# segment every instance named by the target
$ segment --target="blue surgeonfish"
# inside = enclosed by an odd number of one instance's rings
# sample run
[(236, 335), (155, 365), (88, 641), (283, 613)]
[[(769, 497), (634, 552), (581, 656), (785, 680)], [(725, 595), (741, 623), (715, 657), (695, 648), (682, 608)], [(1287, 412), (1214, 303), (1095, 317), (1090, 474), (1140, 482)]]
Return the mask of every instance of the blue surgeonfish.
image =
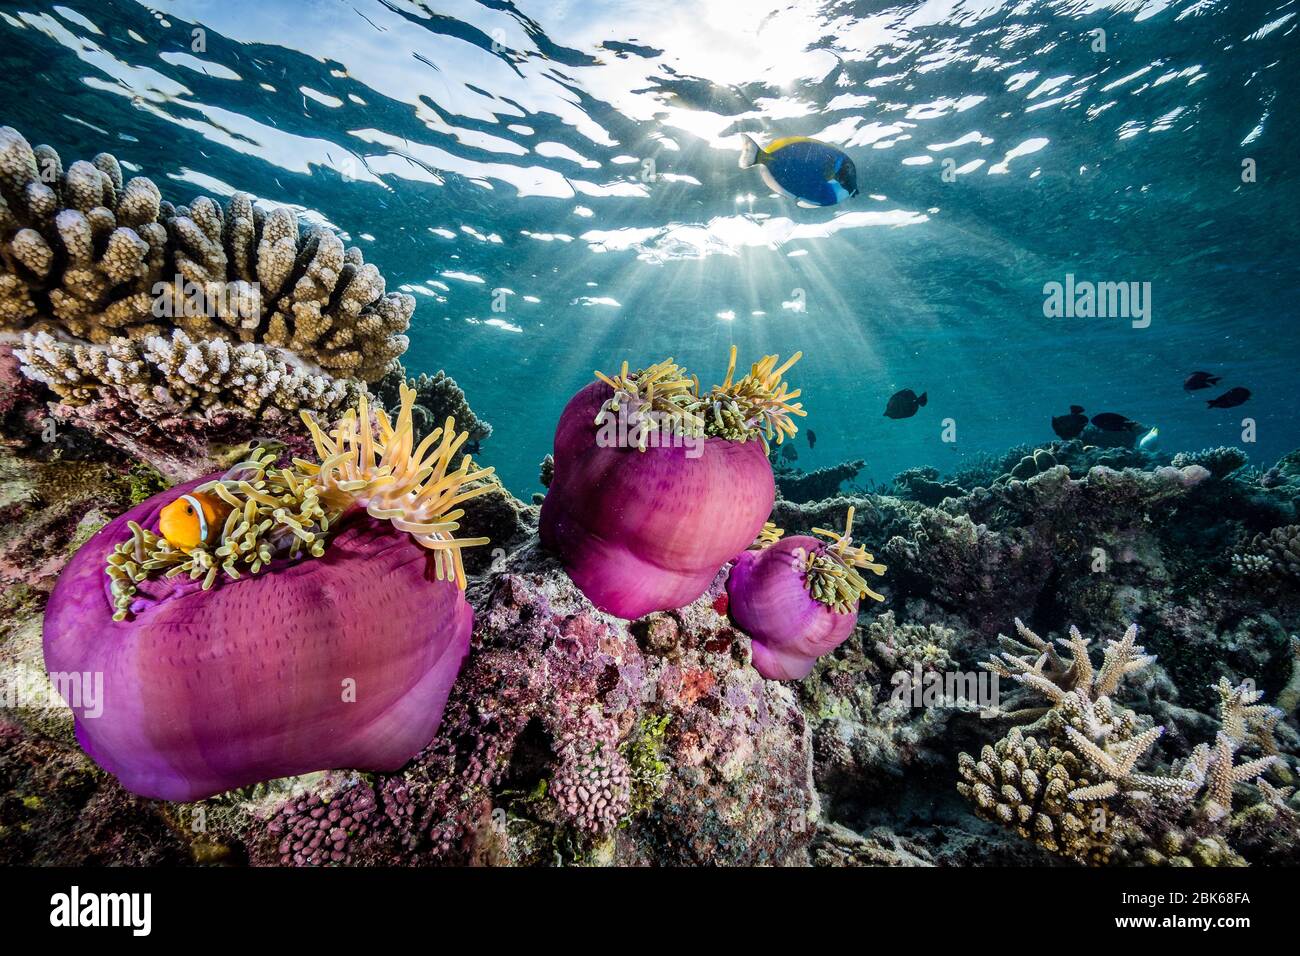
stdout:
[(757, 166), (764, 181), (773, 191), (794, 199), (804, 206), (829, 206), (858, 194), (855, 164), (841, 149), (807, 137), (790, 137), (779, 139), (762, 149), (749, 135), (742, 134), (743, 146), (739, 162), (740, 168), (745, 169)]

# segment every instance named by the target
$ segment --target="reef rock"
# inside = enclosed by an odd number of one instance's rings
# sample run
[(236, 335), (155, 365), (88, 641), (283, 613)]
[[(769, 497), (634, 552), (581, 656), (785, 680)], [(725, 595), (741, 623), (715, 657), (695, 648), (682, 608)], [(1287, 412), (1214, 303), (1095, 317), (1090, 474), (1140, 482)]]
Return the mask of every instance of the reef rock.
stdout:
[(762, 679), (750, 664), (750, 642), (726, 619), (722, 573), (703, 597), (687, 607), (628, 622), (597, 611), (551, 558), (531, 546), (511, 556), (497, 577), (470, 588), (478, 612), (470, 659), (456, 684), (438, 738), (416, 765), (380, 784), (380, 798), (404, 853), (451, 862), (668, 864), (806, 864), (818, 809), (807, 724), (790, 688)]

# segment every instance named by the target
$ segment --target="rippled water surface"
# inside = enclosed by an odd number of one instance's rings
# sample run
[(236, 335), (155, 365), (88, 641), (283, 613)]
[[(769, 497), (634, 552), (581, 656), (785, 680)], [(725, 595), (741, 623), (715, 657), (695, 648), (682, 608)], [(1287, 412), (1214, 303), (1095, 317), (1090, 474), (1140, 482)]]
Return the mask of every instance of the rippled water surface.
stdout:
[[(801, 467), (863, 457), (877, 482), (915, 463), (951, 468), (973, 453), (1052, 438), (1047, 420), (1073, 402), (1159, 425), (1166, 448), (1240, 443), (1243, 416), (1258, 420), (1257, 461), (1296, 448), (1297, 182), (1297, 1), (843, 2), (402, 2), (398, 0), (241, 0), (139, 3), (97, 2), (0, 3), (0, 120), (76, 159), (106, 149), (158, 182), (173, 202), (243, 189), (271, 202), (294, 204), (346, 233), (396, 285), (418, 296), (408, 370), (448, 369), (496, 431), (483, 450), (518, 494), (532, 490), (560, 408), (593, 370), (673, 356), (708, 378), (721, 374), (731, 342), (746, 356), (803, 349), (796, 372), (819, 442), (799, 445)], [(862, 195), (830, 209), (801, 209), (737, 167), (740, 134), (812, 136), (842, 146), (856, 162)], [(1078, 280), (1151, 282), (1151, 321), (1044, 317), (1044, 283)], [(1248, 406), (1217, 412), (1180, 388), (1185, 374), (1201, 367), (1255, 392)], [(906, 422), (882, 418), (885, 398), (904, 386), (929, 392), (930, 405)], [(941, 441), (941, 419), (956, 421), (957, 442)]]

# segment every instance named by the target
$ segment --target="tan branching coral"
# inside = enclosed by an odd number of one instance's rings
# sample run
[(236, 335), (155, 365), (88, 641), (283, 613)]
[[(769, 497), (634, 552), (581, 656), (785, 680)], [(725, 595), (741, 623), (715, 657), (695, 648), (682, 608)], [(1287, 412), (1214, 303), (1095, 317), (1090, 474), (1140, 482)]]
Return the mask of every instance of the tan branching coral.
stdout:
[(1245, 576), (1256, 577), (1265, 582), (1294, 585), (1300, 582), (1300, 525), (1288, 525), (1275, 528), (1265, 534), (1257, 534), (1243, 550), (1231, 557), (1234, 570)]
[(1120, 815), (1095, 814), (1076, 793), (1092, 785), (1083, 761), (1070, 750), (1042, 744), (1035, 736), (1026, 737), (1018, 726), (995, 744), (985, 746), (977, 759), (966, 753), (959, 754), (959, 792), (973, 803), (980, 815), (1014, 829), (1019, 835), (1056, 854), (1087, 863), (1107, 863), (1115, 851), (1116, 831), (1132, 824)]
[(1020, 721), (1035, 721), (1045, 716), (1051, 708), (1062, 703), (1070, 692), (1080, 688), (1086, 701), (1098, 700), (1112, 695), (1124, 678), (1145, 668), (1155, 660), (1154, 655), (1146, 655), (1142, 647), (1136, 644), (1137, 626), (1131, 624), (1120, 641), (1108, 641), (1100, 670), (1094, 668), (1089, 657), (1088, 642), (1073, 625), (1069, 630), (1069, 638), (1059, 642), (1067, 651), (1063, 657), (1053, 644), (1040, 638), (1017, 617), (1015, 621), (1018, 637), (999, 636), (1000, 653), (980, 666), (1027, 689), (1026, 693), (1013, 698), (1003, 710), (1013, 719)]
[(167, 336), (160, 335), (137, 339), (117, 337), (104, 344), (70, 341), (44, 331), (26, 334), (14, 354), (23, 363), (26, 376), (47, 386), (67, 406), (77, 408), (101, 400), (107, 393), (136, 405), (142, 417), (159, 418), (163, 413), (201, 415), (214, 408), (242, 411), (256, 418), (270, 407), (290, 413), (303, 409), (331, 415), (354, 403), (365, 387), (353, 379), (336, 379), (293, 362), (293, 356), (265, 346), (218, 339), (193, 339), (179, 328)]
[(119, 162), (107, 152), (64, 168), (56, 152), (46, 145), (32, 148), (16, 129), (2, 127), (0, 139), (0, 331), (49, 330), (100, 345), (120, 336), (138, 341), (180, 328), (196, 341), (218, 339), (284, 348), (330, 375), (365, 382), (376, 382), (407, 347), (406, 331), (415, 303), (411, 296), (386, 292), (384, 279), (356, 248), (347, 248), (329, 229), (300, 230), (295, 213), (282, 207), (266, 212), (244, 193), (236, 193), (224, 208), (208, 197), (198, 197), (187, 206), (171, 206), (151, 180), (139, 176), (125, 182)]
[[(1120, 640), (1108, 642), (1100, 668), (1093, 665), (1086, 640), (1072, 627), (1062, 655), (1017, 620), (1018, 638), (1002, 638), (1002, 653), (984, 666), (1022, 685), (1026, 692), (1005, 715), (1020, 720), (1033, 720), (1036, 737), (1015, 726), (1001, 742), (984, 748), (979, 758), (960, 754), (958, 790), (975, 804), (978, 814), (1003, 823), (1052, 852), (1085, 863), (1109, 862), (1117, 853), (1155, 863), (1181, 859), (1191, 846), (1200, 861), (1235, 862), (1238, 858), (1215, 827), (1231, 815), (1234, 787), (1253, 782), (1279, 759), (1272, 732), (1282, 713), (1259, 702), (1262, 695), (1248, 684), (1233, 685), (1224, 678), (1219, 683), (1221, 727), (1213, 744), (1199, 744), (1182, 764), (1168, 772), (1154, 773), (1140, 769), (1165, 731), (1110, 700), (1125, 677), (1148, 666), (1154, 658), (1136, 644), (1136, 626), (1131, 626)], [(1262, 756), (1242, 760), (1237, 755), (1246, 748), (1262, 751)], [(1044, 707), (1028, 707), (1025, 696), (1043, 697)]]

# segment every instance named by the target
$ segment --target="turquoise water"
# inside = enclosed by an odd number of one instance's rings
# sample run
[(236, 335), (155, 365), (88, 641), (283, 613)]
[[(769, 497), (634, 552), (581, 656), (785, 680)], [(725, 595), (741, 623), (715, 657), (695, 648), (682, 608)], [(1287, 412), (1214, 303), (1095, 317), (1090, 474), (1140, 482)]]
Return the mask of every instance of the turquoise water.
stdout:
[[(802, 468), (865, 457), (864, 479), (884, 481), (913, 464), (953, 468), (976, 453), (1053, 439), (1048, 419), (1073, 403), (1158, 425), (1166, 450), (1241, 443), (1243, 418), (1258, 425), (1251, 457), (1264, 464), (1300, 445), (1294, 399), (1297, 316), (1297, 116), (1297, 2), (1190, 2), (645, 3), (249, 0), (0, 4), (0, 120), (76, 159), (105, 149), (157, 181), (172, 201), (246, 190), (269, 202), (295, 204), (345, 233), (390, 280), (418, 297), (408, 371), (448, 370), (495, 429), (482, 451), (519, 495), (531, 492), (562, 404), (598, 369), (674, 356), (707, 379), (721, 376), (731, 342), (747, 357), (804, 350), (790, 379), (802, 387), (817, 448), (799, 442)], [(835, 207), (808, 210), (770, 193), (754, 172), (737, 169), (741, 131), (760, 139), (808, 135), (843, 147), (856, 163), (861, 195)], [(1077, 281), (1150, 283), (1150, 318), (1046, 318), (1044, 284)], [(888, 396), (903, 387), (929, 392), (929, 405), (904, 422), (881, 417)], [(1203, 400), (1237, 384), (1255, 393), (1242, 408), (1208, 411)], [(1219, 389), (1185, 394), (1182, 379), (1199, 368), (1224, 376)], [(956, 442), (943, 441), (944, 419), (955, 424)]]

